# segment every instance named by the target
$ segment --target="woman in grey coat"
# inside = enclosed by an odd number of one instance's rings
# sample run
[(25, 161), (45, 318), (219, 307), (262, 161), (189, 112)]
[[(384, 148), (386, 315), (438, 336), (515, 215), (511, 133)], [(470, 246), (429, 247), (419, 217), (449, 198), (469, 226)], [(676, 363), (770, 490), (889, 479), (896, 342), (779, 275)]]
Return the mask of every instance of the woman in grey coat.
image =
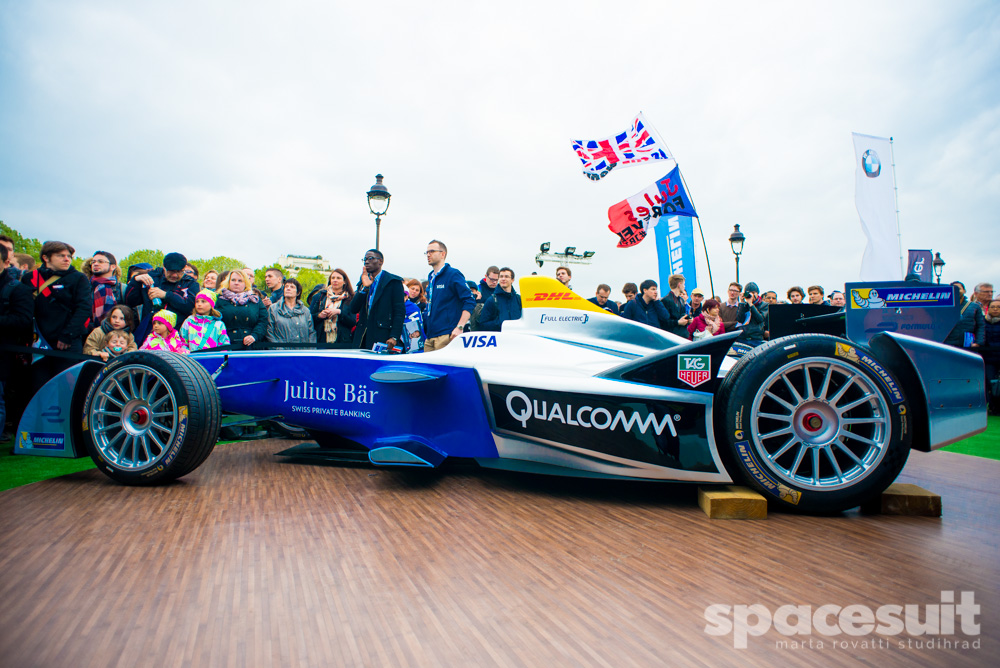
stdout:
[(307, 306), (300, 301), (302, 290), (301, 284), (294, 278), (284, 279), (283, 288), (284, 300), (272, 304), (268, 310), (267, 341), (277, 343), (310, 343), (315, 344), (316, 338), (312, 316)]

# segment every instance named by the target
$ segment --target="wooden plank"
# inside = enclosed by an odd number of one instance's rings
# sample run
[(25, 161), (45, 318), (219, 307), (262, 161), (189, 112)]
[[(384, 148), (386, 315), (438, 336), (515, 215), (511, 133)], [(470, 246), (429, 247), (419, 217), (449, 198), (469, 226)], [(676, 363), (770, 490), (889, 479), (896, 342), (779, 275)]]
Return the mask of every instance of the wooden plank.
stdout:
[(942, 517), (942, 505), (941, 496), (912, 483), (904, 483), (896, 482), (891, 485), (883, 492), (881, 496), (871, 500), (862, 506), (862, 512), (869, 514), (875, 514), (909, 516)]
[[(268, 440), (220, 445), (202, 467), (177, 483), (157, 488), (121, 487), (92, 470), (0, 493), (0, 664), (15, 666), (213, 666), (705, 666), (987, 666), (1000, 651), (1000, 625), (989, 623), (988, 611), (1000, 609), (1000, 487), (1000, 462), (945, 452), (912, 454), (901, 478), (948, 496), (950, 513), (944, 520), (861, 515), (856, 510), (833, 517), (811, 517), (773, 511), (765, 522), (706, 522), (693, 486), (529, 476), (478, 470), (412, 471), (294, 464), (273, 455), (292, 443)], [(707, 635), (705, 609), (711, 605), (818, 606), (938, 604), (945, 592), (972, 591), (981, 610), (981, 650), (919, 646), (930, 636), (837, 636), (846, 646), (789, 650), (778, 643), (808, 638), (769, 631), (735, 651), (732, 635)], [(886, 648), (864, 645), (880, 639)], [(943, 639), (973, 640), (958, 634)]]
[(698, 491), (698, 504), (710, 519), (767, 519), (767, 502), (764, 497), (752, 489), (741, 486), (728, 485), (721, 487), (701, 487)]

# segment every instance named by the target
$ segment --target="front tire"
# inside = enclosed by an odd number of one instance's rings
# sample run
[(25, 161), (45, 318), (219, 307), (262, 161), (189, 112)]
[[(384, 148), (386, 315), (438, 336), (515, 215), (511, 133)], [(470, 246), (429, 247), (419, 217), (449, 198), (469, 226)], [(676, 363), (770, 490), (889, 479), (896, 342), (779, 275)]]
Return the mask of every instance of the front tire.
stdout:
[(783, 338), (756, 348), (741, 359), (728, 373), (718, 396), (717, 425), (727, 446), (727, 463), (733, 472), (785, 509), (808, 513), (833, 513), (852, 508), (879, 494), (895, 480), (907, 459), (912, 439), (907, 400), (896, 378), (866, 349), (830, 336), (805, 334)]
[(193, 471), (208, 457), (217, 441), (221, 415), (218, 392), (211, 378), (199, 364), (178, 354), (140, 351), (127, 354), (109, 363), (95, 379), (84, 402), (82, 431), (88, 452), (100, 470), (115, 481), (129, 485), (153, 485), (166, 483)]

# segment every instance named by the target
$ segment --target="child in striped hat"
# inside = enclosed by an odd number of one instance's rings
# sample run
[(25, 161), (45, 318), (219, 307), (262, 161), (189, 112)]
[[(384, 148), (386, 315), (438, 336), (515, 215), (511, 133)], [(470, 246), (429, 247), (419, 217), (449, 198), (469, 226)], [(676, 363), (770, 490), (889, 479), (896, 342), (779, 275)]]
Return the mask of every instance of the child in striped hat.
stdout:
[(152, 317), (152, 331), (147, 337), (139, 350), (151, 350), (168, 351), (183, 354), (188, 354), (188, 349), (184, 341), (178, 334), (175, 328), (176, 322), (176, 314), (165, 309), (161, 309)]
[(224, 324), (218, 311), (214, 308), (216, 301), (216, 293), (211, 290), (203, 289), (197, 295), (193, 314), (184, 321), (180, 330), (180, 336), (187, 344), (189, 351), (194, 351), (208, 349), (230, 344), (230, 340)]

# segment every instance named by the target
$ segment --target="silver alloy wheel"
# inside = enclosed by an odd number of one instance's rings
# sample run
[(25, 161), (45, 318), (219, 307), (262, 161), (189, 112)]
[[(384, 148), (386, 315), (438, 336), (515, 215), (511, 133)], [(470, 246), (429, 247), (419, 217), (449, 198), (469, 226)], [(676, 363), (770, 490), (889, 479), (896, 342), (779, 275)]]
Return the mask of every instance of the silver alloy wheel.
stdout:
[(883, 394), (869, 377), (856, 368), (844, 362), (828, 358), (805, 358), (782, 366), (768, 377), (755, 395), (750, 416), (754, 447), (772, 473), (800, 489), (831, 491), (852, 486), (874, 471), (885, 455), (891, 441), (891, 426), (888, 406)]
[(166, 454), (168, 445), (173, 442), (179, 424), (177, 400), (170, 386), (161, 374), (146, 366), (137, 365), (122, 367), (102, 379), (96, 391), (89, 411), (88, 418), (95, 446), (110, 465), (123, 470), (139, 470), (155, 465)]

